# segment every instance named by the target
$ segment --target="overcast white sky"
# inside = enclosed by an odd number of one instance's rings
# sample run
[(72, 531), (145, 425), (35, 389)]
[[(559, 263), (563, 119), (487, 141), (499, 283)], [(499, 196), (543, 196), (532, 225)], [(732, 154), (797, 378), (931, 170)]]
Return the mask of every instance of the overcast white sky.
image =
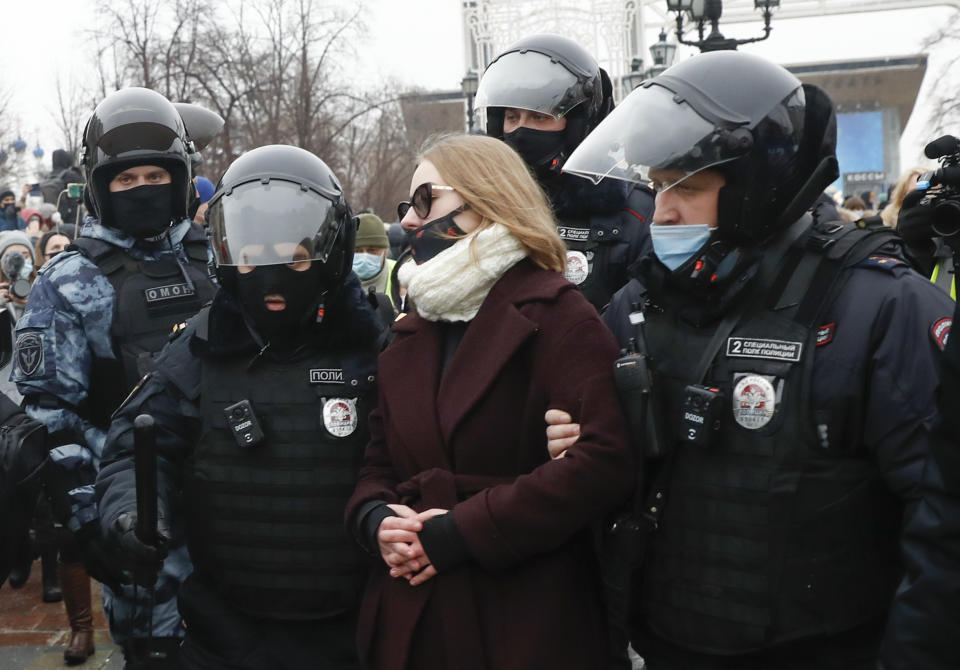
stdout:
[[(6, 28), (0, 51), (0, 89), (11, 93), (11, 107), (23, 137), (33, 148), (38, 141), (46, 152), (44, 163), (49, 170), (49, 155), (60, 143), (54, 122), (57, 78), (90, 78), (90, 48), (85, 42), (87, 32), (96, 22), (93, 0), (31, 0), (22, 2), (4, 2), (0, 15)], [(457, 89), (464, 70), (460, 0), (365, 0), (368, 30), (362, 44), (357, 45), (360, 52), (359, 74), (367, 82), (390, 76), (408, 84), (429, 89)], [(922, 40), (946, 20), (951, 9), (933, 8), (778, 21), (775, 14), (773, 36), (767, 41), (745, 48), (784, 64), (854, 58), (919, 54)], [(901, 146), (903, 166), (913, 163), (927, 140), (925, 99), (936, 71), (955, 62), (960, 54), (931, 52), (928, 73), (921, 95), (921, 105), (908, 124)], [(760, 23), (724, 26), (721, 20), (721, 28), (728, 37), (757, 34)], [(651, 44), (659, 27), (649, 26)], [(344, 0), (345, 6), (355, 6), (354, 0)], [(17, 137), (7, 137), (0, 140), (7, 144)]]

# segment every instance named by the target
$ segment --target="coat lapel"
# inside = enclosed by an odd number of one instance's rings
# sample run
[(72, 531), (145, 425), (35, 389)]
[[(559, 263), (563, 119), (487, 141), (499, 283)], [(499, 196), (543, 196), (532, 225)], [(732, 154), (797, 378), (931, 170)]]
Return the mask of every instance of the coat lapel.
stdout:
[(437, 417), (435, 398), (439, 384), (441, 343), (438, 329), (414, 312), (394, 323), (393, 329), (398, 338), (379, 356), (381, 392), (389, 408), (389, 419), (393, 426), (392, 431), (400, 437), (415, 462), (411, 464), (420, 469), (435, 467), (450, 469), (450, 463), (444, 448)]
[(468, 328), (441, 381), (437, 403), (441, 434), (445, 442), (449, 441), (457, 425), (484, 394), (513, 355), (537, 330), (537, 324), (523, 315), (513, 303), (515, 271), (511, 270), (494, 286), (475, 318)]

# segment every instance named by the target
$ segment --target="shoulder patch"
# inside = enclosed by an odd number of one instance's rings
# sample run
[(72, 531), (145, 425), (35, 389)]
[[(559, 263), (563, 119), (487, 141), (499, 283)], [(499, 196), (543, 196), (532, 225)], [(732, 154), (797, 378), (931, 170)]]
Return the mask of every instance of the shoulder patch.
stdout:
[(824, 346), (833, 341), (836, 328), (836, 323), (835, 322), (818, 327), (816, 334), (816, 347)]
[(892, 256), (875, 254), (869, 256), (863, 260), (857, 263), (856, 267), (869, 268), (884, 270), (892, 273), (894, 269), (901, 266), (905, 267), (909, 267), (907, 263), (902, 259)]
[(44, 333), (28, 332), (17, 336), (15, 358), (21, 374), (25, 377), (30, 377), (42, 370), (44, 361)]
[(952, 324), (952, 318), (946, 317), (935, 321), (931, 328), (931, 336), (940, 350), (943, 351), (947, 344)]

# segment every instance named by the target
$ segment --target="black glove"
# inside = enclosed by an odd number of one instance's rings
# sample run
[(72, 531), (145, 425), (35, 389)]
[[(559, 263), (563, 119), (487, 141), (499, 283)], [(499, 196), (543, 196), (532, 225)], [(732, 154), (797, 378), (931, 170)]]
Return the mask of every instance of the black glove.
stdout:
[(78, 543), (83, 564), (88, 574), (99, 582), (103, 583), (115, 592), (119, 591), (121, 584), (130, 583), (130, 578), (124, 573), (115, 551), (111, 553), (107, 539), (102, 536), (98, 521), (94, 521), (85, 525), (74, 536)]
[(934, 219), (933, 215), (934, 203), (931, 199), (925, 199), (928, 193), (923, 190), (915, 190), (908, 193), (904, 198), (898, 217), (897, 230), (906, 243), (912, 245), (918, 245), (929, 241), (936, 235), (933, 230)]
[(9, 414), (7, 404), (13, 404), (0, 393), (0, 413), (7, 415), (3, 422), (3, 429), (0, 433), (0, 492), (5, 494), (37, 475), (47, 456), (49, 449), (46, 430), (42, 424), (30, 418), (15, 406), (16, 411)]
[(137, 515), (135, 511), (121, 513), (112, 524), (109, 532), (112, 540), (118, 546), (126, 565), (133, 573), (135, 583), (145, 586), (152, 586), (167, 554), (167, 546), (170, 539), (169, 528), (162, 516), (158, 519), (157, 530), (157, 541), (155, 545), (145, 543), (136, 535)]

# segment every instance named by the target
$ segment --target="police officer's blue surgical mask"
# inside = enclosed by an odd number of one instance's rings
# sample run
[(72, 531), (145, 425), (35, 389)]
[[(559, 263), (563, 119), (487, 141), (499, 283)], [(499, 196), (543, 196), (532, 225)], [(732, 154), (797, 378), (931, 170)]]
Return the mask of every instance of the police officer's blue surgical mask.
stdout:
[(359, 278), (364, 280), (372, 278), (381, 271), (383, 260), (379, 254), (363, 253), (355, 253), (354, 255), (352, 268)]
[(672, 225), (659, 224), (653, 223), (650, 227), (650, 231), (653, 248), (656, 255), (664, 265), (672, 271), (677, 269), (692, 257), (698, 250), (702, 248), (709, 238), (712, 230), (710, 226), (706, 224)]

